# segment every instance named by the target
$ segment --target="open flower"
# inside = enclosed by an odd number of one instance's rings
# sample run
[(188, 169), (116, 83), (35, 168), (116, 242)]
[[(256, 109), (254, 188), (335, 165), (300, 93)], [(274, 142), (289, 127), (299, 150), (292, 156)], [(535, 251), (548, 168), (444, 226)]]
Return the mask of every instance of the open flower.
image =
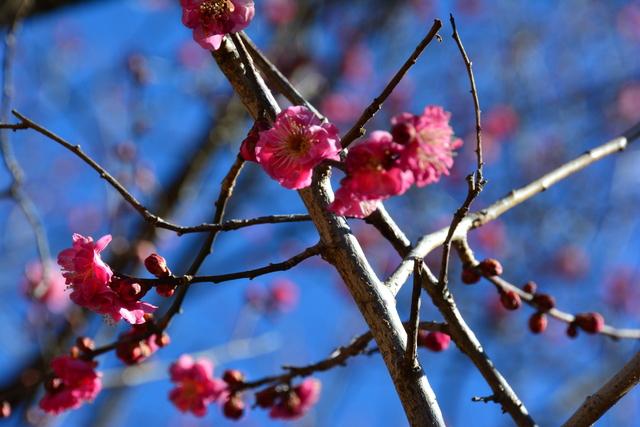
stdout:
[(69, 356), (60, 356), (52, 360), (51, 366), (54, 373), (53, 379), (49, 381), (46, 389), (46, 393), (40, 402), (40, 406), (44, 411), (56, 414), (69, 409), (75, 409), (81, 406), (84, 402), (93, 401), (100, 391), (102, 386), (101, 381), (101, 374), (95, 371), (95, 362), (87, 361)]
[(52, 261), (48, 261), (45, 270), (41, 262), (38, 261), (27, 264), (25, 271), (25, 279), (23, 283), (23, 289), (28, 297), (39, 303), (52, 313), (60, 313), (64, 311), (69, 304), (69, 300), (65, 292), (65, 280), (60, 271), (59, 267)]
[(193, 38), (203, 49), (218, 50), (226, 34), (237, 32), (247, 27), (249, 23), (253, 18), (255, 13), (254, 2), (250, 0), (181, 0), (181, 5), (183, 9), (182, 21), (185, 26), (193, 30)]
[(66, 283), (72, 286), (92, 282), (98, 287), (101, 285), (105, 285), (110, 281), (113, 274), (109, 266), (101, 259), (100, 254), (112, 239), (111, 235), (104, 236), (94, 243), (93, 238), (74, 233), (72, 238), (73, 242), (72, 247), (64, 250), (58, 255), (58, 263), (62, 268)]
[(359, 200), (349, 189), (342, 187), (336, 191), (334, 200), (329, 207), (331, 211), (339, 215), (361, 218), (367, 217), (377, 209), (378, 204), (378, 200)]
[(196, 361), (189, 355), (182, 355), (179, 359), (170, 366), (170, 373), (171, 381), (176, 383), (176, 387), (169, 393), (169, 398), (180, 411), (184, 412), (191, 411), (194, 415), (202, 417), (206, 414), (208, 405), (214, 402), (223, 400), (226, 396), (227, 386), (225, 382), (219, 379), (213, 378), (213, 364), (208, 360), (204, 359), (200, 359)]
[(441, 175), (448, 175), (450, 169), (453, 165), (454, 150), (462, 146), (462, 140), (454, 137), (453, 130), (449, 124), (450, 114), (441, 107), (437, 106), (427, 106), (421, 115), (417, 116), (409, 113), (403, 113), (396, 116), (392, 119), (392, 132), (395, 142), (405, 145), (405, 149), (400, 160), (401, 167), (412, 172), (417, 186), (421, 187), (438, 181)]
[(329, 123), (322, 123), (308, 108), (301, 106), (293, 106), (279, 113), (272, 128), (261, 132), (255, 149), (257, 161), (269, 175), (286, 188), (293, 189), (299, 189), (309, 186), (311, 182), (313, 168), (326, 159), (339, 159), (338, 154), (341, 149), (337, 127)]

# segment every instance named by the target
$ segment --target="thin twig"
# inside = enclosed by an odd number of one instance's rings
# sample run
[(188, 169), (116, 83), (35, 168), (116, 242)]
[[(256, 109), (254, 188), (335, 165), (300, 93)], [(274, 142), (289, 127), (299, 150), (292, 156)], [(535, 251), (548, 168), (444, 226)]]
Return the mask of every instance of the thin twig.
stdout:
[[(239, 385), (236, 389), (237, 391), (256, 388), (268, 385), (276, 384), (289, 383), (296, 377), (306, 377), (318, 372), (326, 371), (339, 366), (344, 366), (349, 358), (363, 354), (369, 355), (373, 353), (366, 350), (368, 345), (373, 339), (373, 334), (369, 331), (351, 340), (350, 344), (338, 348), (327, 358), (315, 363), (303, 366), (283, 366), (283, 369), (289, 372), (280, 375), (270, 376), (257, 380), (245, 382)], [(421, 330), (448, 332), (447, 324), (434, 322), (420, 322), (417, 327)], [(410, 326), (407, 322), (406, 327)]]
[(455, 212), (443, 245), (443, 250), (439, 278), (438, 282), (441, 289), (445, 290), (448, 283), (448, 270), (452, 239), (458, 226), (469, 212), (472, 203), (482, 190), (485, 184), (485, 180), (483, 176), (483, 165), (481, 123), (481, 112), (471, 62), (465, 50), (460, 37), (458, 33), (453, 15), (450, 15), (450, 20), (453, 32), (452, 37), (455, 41), (458, 47), (465, 65), (470, 83), (475, 114), (476, 128), (476, 150), (477, 164), (475, 172), (467, 177), (468, 185), (468, 190), (466, 198), (460, 208)]
[(216, 275), (194, 276), (187, 275), (183, 276), (173, 276), (165, 278), (154, 279), (146, 278), (138, 278), (118, 273), (115, 275), (137, 283), (152, 286), (164, 284), (184, 286), (196, 283), (211, 283), (215, 284), (240, 279), (253, 279), (259, 276), (275, 272), (289, 270), (307, 259), (320, 254), (322, 248), (321, 244), (317, 244), (308, 248), (288, 259), (284, 261), (276, 263), (272, 263), (264, 267), (238, 272)]
[(428, 33), (422, 41), (418, 44), (413, 52), (406, 61), (389, 82), (383, 90), (380, 95), (375, 98), (369, 106), (365, 109), (360, 117), (349, 131), (342, 137), (341, 142), (343, 148), (347, 148), (352, 142), (361, 137), (366, 133), (364, 127), (369, 120), (379, 111), (384, 102), (397, 86), (408, 71), (416, 62), (423, 51), (431, 42), (436, 36), (442, 26), (442, 22), (436, 19)]
[(563, 425), (563, 427), (579, 427), (592, 425), (632, 389), (637, 386), (640, 381), (640, 351), (634, 357), (597, 391), (593, 394), (587, 397), (585, 401), (567, 421)]

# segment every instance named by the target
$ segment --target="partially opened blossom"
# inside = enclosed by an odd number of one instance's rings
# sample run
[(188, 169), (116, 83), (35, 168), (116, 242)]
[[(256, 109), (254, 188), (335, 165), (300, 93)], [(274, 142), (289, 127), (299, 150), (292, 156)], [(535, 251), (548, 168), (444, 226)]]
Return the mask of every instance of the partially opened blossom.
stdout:
[(337, 127), (329, 123), (322, 123), (308, 108), (301, 106), (293, 106), (284, 110), (278, 115), (272, 128), (261, 132), (255, 149), (257, 161), (270, 176), (286, 188), (293, 189), (299, 189), (309, 186), (311, 182), (313, 168), (326, 159), (339, 159), (338, 154), (341, 149)]
[(272, 407), (269, 416), (274, 419), (281, 419), (290, 420), (299, 418), (306, 414), (310, 408), (316, 404), (319, 399), (321, 388), (321, 384), (319, 380), (312, 378), (308, 378), (299, 385), (295, 387), (289, 392), (281, 396), (279, 401)]
[(183, 412), (191, 412), (195, 415), (200, 417), (206, 414), (208, 405), (214, 402), (221, 401), (227, 396), (227, 386), (225, 382), (219, 379), (213, 377), (213, 364), (208, 360), (204, 359), (194, 360), (190, 355), (182, 355), (178, 360), (171, 365), (169, 370), (171, 379), (177, 386), (168, 394), (170, 399), (179, 410)]
[(101, 258), (100, 254), (112, 239), (111, 235), (105, 235), (96, 242), (90, 237), (85, 237), (74, 232), (72, 239), (73, 243), (72, 247), (64, 250), (58, 255), (58, 263), (62, 268), (66, 283), (72, 286), (92, 282), (97, 288), (102, 285), (106, 285), (110, 280), (113, 274), (110, 268)]
[(166, 334), (161, 337), (154, 333), (148, 333), (148, 328), (144, 325), (134, 325), (130, 331), (120, 335), (118, 344), (116, 347), (116, 355), (121, 361), (128, 365), (133, 365), (141, 362), (149, 357), (159, 349), (161, 345), (168, 344), (169, 338)]
[(384, 131), (374, 131), (368, 139), (350, 149), (345, 162), (347, 176), (341, 182), (342, 187), (346, 188), (360, 200), (381, 200), (396, 195), (402, 194), (413, 184), (413, 177), (412, 172), (401, 169), (399, 161), (404, 150), (403, 146), (394, 142), (391, 134)]
[(449, 124), (450, 114), (438, 106), (427, 106), (420, 116), (407, 113), (399, 114), (392, 119), (392, 132), (395, 142), (405, 145), (405, 150), (402, 155), (400, 162), (403, 169), (410, 170), (413, 174), (417, 186), (421, 187), (438, 181), (441, 175), (448, 175), (450, 169), (453, 165), (454, 150), (462, 146), (462, 140), (454, 137), (453, 130)]
[(102, 386), (101, 379), (101, 374), (95, 371), (95, 362), (80, 359), (69, 356), (60, 356), (52, 360), (51, 366), (55, 376), (48, 383), (46, 389), (46, 393), (40, 402), (40, 407), (45, 411), (50, 413), (57, 414), (63, 411), (80, 407), (84, 402), (93, 401), (100, 391)]
[[(101, 259), (100, 254), (111, 240), (111, 235), (106, 235), (94, 243), (92, 238), (74, 234), (72, 248), (63, 250), (58, 256), (58, 263), (63, 269), (63, 274), (72, 291), (69, 296), (72, 301), (78, 305), (108, 316), (115, 322), (123, 319), (132, 324), (145, 323), (144, 314), (153, 312), (157, 307), (139, 300), (144, 294), (141, 287), (136, 293), (134, 284), (124, 284), (120, 278), (114, 278), (109, 266)], [(125, 292), (123, 285), (127, 285), (129, 289)]]
[(181, 0), (181, 5), (183, 10), (182, 21), (185, 26), (193, 30), (193, 38), (203, 49), (218, 50), (226, 34), (237, 32), (247, 27), (249, 23), (253, 18), (255, 13), (254, 2), (250, 0)]
[(53, 313), (59, 313), (65, 310), (69, 303), (69, 299), (65, 292), (66, 287), (65, 280), (60, 271), (59, 267), (52, 261), (48, 262), (45, 269), (40, 261), (30, 263), (26, 266), (25, 273), (25, 279), (23, 283), (23, 288), (28, 297), (42, 304), (48, 310)]

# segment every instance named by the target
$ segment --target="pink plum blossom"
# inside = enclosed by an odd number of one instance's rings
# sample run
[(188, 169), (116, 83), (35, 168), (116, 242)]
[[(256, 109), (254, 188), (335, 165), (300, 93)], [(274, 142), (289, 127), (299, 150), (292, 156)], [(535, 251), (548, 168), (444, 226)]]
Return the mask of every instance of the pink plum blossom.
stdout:
[(87, 361), (69, 356), (60, 356), (52, 360), (51, 366), (54, 373), (54, 377), (48, 384), (46, 393), (40, 402), (40, 407), (45, 411), (51, 413), (56, 414), (69, 409), (75, 409), (81, 406), (83, 402), (93, 401), (100, 391), (102, 386), (101, 379), (101, 374), (95, 371), (95, 362)]
[(317, 402), (319, 399), (321, 388), (321, 384), (319, 380), (312, 378), (308, 378), (299, 385), (295, 387), (287, 394), (282, 397), (271, 409), (269, 416), (274, 419), (280, 419), (291, 420), (299, 418), (306, 414)]
[(203, 49), (218, 50), (226, 34), (237, 32), (247, 27), (249, 23), (253, 18), (255, 13), (254, 2), (250, 0), (181, 0), (181, 5), (183, 10), (182, 21), (185, 26), (193, 30), (193, 38)]
[(58, 256), (58, 264), (62, 267), (64, 276), (67, 284), (72, 286), (79, 285), (90, 282), (99, 285), (105, 285), (110, 281), (113, 274), (109, 266), (101, 259), (100, 254), (112, 239), (111, 235), (106, 235), (101, 238), (95, 243), (91, 237), (85, 237), (79, 234), (74, 233), (72, 238), (73, 242), (73, 247), (63, 250)]
[(287, 189), (299, 189), (307, 187), (311, 184), (313, 168), (326, 159), (339, 159), (338, 154), (341, 149), (337, 127), (329, 123), (322, 123), (308, 108), (301, 106), (293, 106), (279, 113), (272, 128), (261, 132), (255, 149), (257, 161), (271, 177)]
[(65, 292), (65, 280), (60, 271), (59, 267), (53, 262), (49, 261), (46, 266), (46, 277), (43, 277), (45, 273), (42, 263), (38, 261), (30, 263), (26, 266), (25, 273), (25, 279), (23, 283), (23, 288), (28, 297), (44, 305), (46, 309), (53, 313), (59, 313), (64, 311), (69, 304), (69, 300)]
[(420, 116), (407, 113), (399, 114), (392, 119), (394, 141), (406, 146), (400, 161), (403, 168), (412, 172), (417, 186), (421, 187), (438, 181), (441, 175), (448, 175), (450, 169), (453, 165), (454, 150), (462, 146), (462, 139), (454, 138), (453, 130), (449, 124), (450, 114), (438, 106), (427, 106)]
[(339, 215), (348, 216), (358, 218), (362, 218), (366, 217), (372, 213), (377, 209), (378, 203), (377, 199), (372, 201), (360, 200), (352, 193), (348, 189), (343, 187), (336, 191), (334, 200), (330, 206), (331, 211)]
[(73, 234), (73, 247), (62, 251), (58, 256), (58, 264), (63, 268), (63, 275), (72, 290), (70, 298), (74, 303), (98, 313), (110, 316), (114, 323), (122, 319), (133, 324), (145, 323), (144, 314), (153, 312), (157, 307), (138, 300), (145, 292), (138, 292), (135, 299), (123, 293), (121, 288), (122, 282), (117, 278), (112, 282), (113, 274), (110, 268), (100, 257), (100, 253), (108, 244), (111, 240), (111, 235), (106, 235), (94, 243), (92, 238)]
[(171, 379), (177, 386), (170, 391), (169, 398), (180, 411), (185, 412), (191, 411), (194, 415), (201, 417), (206, 414), (208, 405), (214, 402), (221, 401), (226, 397), (227, 386), (225, 382), (219, 379), (213, 377), (213, 364), (208, 360), (204, 359), (200, 359), (196, 361), (189, 355), (182, 355), (178, 360), (171, 365), (169, 370)]

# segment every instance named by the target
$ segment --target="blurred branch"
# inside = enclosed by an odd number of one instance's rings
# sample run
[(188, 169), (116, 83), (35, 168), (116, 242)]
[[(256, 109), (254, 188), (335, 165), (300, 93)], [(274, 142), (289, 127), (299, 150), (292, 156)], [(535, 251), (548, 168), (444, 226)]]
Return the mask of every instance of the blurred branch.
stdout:
[(51, 12), (64, 7), (95, 2), (95, 0), (4, 0), (0, 5), (0, 26), (9, 26), (19, 12), (20, 8), (25, 4), (28, 4), (28, 11), (25, 15), (25, 17), (29, 17)]
[(563, 427), (576, 427), (589, 426), (593, 424), (640, 382), (640, 352), (638, 352), (629, 362), (595, 393), (587, 397), (585, 401), (567, 421), (563, 425)]
[[(604, 144), (592, 149), (523, 187), (511, 191), (508, 195), (492, 204), (487, 208), (471, 214), (461, 221), (453, 236), (454, 241), (466, 236), (469, 230), (479, 227), (497, 218), (504, 213), (534, 196), (546, 190), (555, 184), (590, 165), (610, 155), (624, 150), (628, 145), (640, 137), (640, 122), (620, 136)], [(403, 285), (412, 271), (415, 259), (421, 259), (444, 242), (449, 231), (449, 227), (447, 227), (426, 235), (419, 239), (414, 248), (405, 255), (403, 260), (385, 283), (395, 295)]]
[(408, 71), (416, 62), (418, 58), (424, 50), (431, 42), (435, 37), (439, 37), (438, 32), (442, 26), (442, 22), (436, 19), (433, 24), (430, 30), (423, 40), (417, 45), (414, 51), (385, 87), (379, 96), (376, 97), (369, 106), (365, 109), (360, 117), (349, 131), (342, 137), (341, 142), (343, 149), (348, 147), (352, 142), (361, 137), (366, 133), (364, 127), (369, 120), (379, 111), (384, 102), (397, 86)]
[[(0, 151), (6, 168), (10, 176), (11, 182), (7, 191), (8, 196), (13, 199), (22, 212), (30, 226), (34, 235), (36, 246), (42, 269), (42, 279), (32, 292), (35, 297), (43, 296), (47, 291), (49, 272), (50, 251), (46, 231), (33, 202), (25, 191), (23, 186), (24, 172), (14, 154), (9, 139), (8, 129), (18, 130), (16, 127), (9, 127), (4, 129), (0, 127)], [(13, 17), (4, 39), (2, 69), (2, 95), (0, 103), (0, 122), (7, 122), (14, 89), (12, 78), (12, 68), (16, 45), (16, 32), (19, 26), (19, 21), (28, 8), (27, 3), (22, 3)]]

